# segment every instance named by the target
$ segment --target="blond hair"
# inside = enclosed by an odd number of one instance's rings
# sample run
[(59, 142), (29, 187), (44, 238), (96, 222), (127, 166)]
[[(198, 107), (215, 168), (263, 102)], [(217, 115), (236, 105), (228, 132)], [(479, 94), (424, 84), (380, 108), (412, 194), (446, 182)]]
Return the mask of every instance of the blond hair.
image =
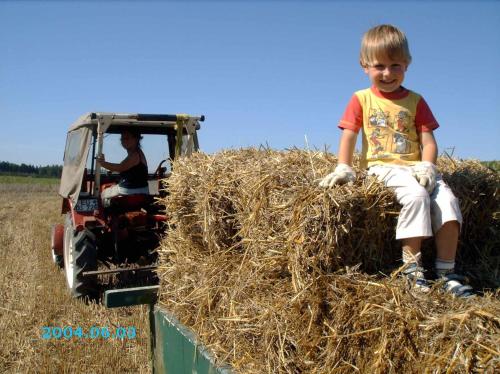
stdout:
[(372, 28), (363, 35), (360, 54), (360, 63), (364, 68), (380, 57), (387, 57), (393, 60), (397, 60), (405, 62), (408, 66), (411, 62), (411, 57), (406, 36), (403, 32), (393, 25), (379, 25)]

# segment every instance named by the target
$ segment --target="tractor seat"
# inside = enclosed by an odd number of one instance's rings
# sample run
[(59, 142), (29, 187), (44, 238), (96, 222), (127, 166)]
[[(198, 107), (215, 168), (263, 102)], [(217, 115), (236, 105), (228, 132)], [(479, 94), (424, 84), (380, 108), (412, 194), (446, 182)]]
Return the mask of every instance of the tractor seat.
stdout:
[(133, 194), (131, 195), (120, 195), (113, 197), (109, 198), (109, 208), (114, 211), (123, 212), (131, 211), (135, 211), (139, 210), (143, 208), (146, 209), (153, 201), (153, 196), (146, 194)]

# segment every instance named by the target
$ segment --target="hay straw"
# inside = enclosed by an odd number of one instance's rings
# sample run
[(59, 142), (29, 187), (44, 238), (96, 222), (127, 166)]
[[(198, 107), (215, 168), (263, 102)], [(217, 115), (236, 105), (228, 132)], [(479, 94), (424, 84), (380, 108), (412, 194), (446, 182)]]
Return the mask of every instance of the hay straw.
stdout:
[[(358, 169), (359, 178), (354, 184), (325, 190), (318, 187), (314, 176), (325, 175), (335, 167), (336, 159), (332, 154), (294, 149), (282, 152), (265, 149), (245, 149), (237, 151), (225, 151), (215, 155), (197, 154), (190, 158), (176, 161), (173, 174), (168, 181), (169, 196), (163, 201), (171, 218), (171, 229), (162, 243), (160, 254), (161, 302), (197, 333), (221, 361), (227, 361), (241, 373), (315, 373), (364, 371), (385, 372), (423, 372), (425, 368), (437, 371), (468, 372), (475, 370), (492, 370), (500, 365), (500, 334), (498, 294), (490, 294), (473, 301), (455, 300), (435, 289), (428, 296), (409, 291), (401, 279), (376, 275), (382, 272), (389, 273), (397, 264), (401, 254), (399, 245), (394, 239), (394, 228), (399, 208), (391, 191)], [(463, 202), (464, 227), (459, 265), (475, 277), (476, 283), (489, 288), (498, 287), (499, 240), (498, 235), (499, 177), (475, 162), (440, 160), (439, 165), (445, 179)]]

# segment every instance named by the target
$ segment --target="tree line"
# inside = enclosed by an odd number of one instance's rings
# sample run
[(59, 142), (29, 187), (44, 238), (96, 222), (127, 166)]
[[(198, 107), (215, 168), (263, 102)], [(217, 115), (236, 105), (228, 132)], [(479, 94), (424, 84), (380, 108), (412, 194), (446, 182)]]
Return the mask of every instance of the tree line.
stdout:
[(496, 160), (497, 161), (483, 161), (482, 164), (486, 166), (495, 171), (500, 172), (500, 161)]
[(18, 164), (2, 161), (0, 161), (0, 174), (16, 175), (20, 175), (40, 177), (47, 177), (60, 178), (62, 171), (62, 166), (60, 165), (36, 166), (23, 163), (19, 165)]

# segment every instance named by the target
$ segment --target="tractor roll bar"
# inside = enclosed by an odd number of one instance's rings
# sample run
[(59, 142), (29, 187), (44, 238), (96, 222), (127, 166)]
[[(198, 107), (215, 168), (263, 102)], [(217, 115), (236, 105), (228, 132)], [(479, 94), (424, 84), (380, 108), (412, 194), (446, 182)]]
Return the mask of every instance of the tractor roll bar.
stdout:
[[(183, 115), (161, 114), (114, 114), (113, 117), (115, 119), (133, 119), (139, 121), (165, 121), (174, 122), (184, 117)], [(205, 116), (202, 115), (198, 117), (190, 117), (202, 122), (205, 120)], [(97, 119), (97, 113), (91, 113), (91, 119)]]
[[(176, 121), (178, 120), (180, 116), (176, 115), (160, 114), (137, 114), (137, 120), (140, 121)], [(205, 120), (205, 116), (201, 115), (200, 117), (193, 117), (196, 119), (202, 122)]]

